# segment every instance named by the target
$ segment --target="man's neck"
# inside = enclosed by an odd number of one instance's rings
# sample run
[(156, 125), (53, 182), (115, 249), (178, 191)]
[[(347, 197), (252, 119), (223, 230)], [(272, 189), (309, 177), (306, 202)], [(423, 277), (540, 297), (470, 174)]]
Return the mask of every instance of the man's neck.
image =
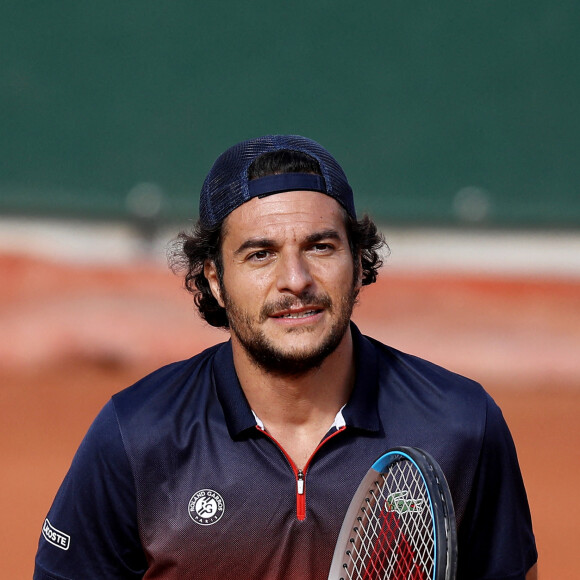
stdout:
[(234, 362), (239, 381), (252, 409), (263, 423), (266, 431), (274, 437), (291, 457), (299, 468), (304, 466), (306, 462), (332, 424), (336, 415), (348, 400), (354, 384), (355, 376), (354, 353), (351, 333), (349, 328), (337, 349), (326, 358), (320, 366), (300, 375), (286, 376), (273, 374), (255, 364), (240, 344), (232, 336)]

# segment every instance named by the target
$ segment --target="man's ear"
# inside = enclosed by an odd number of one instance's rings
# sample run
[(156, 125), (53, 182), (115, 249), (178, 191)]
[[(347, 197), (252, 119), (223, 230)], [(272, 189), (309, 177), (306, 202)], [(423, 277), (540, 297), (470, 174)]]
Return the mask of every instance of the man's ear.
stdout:
[(218, 303), (222, 308), (225, 308), (221, 293), (221, 287), (217, 270), (216, 266), (214, 262), (207, 260), (204, 265), (204, 274), (209, 284), (212, 293), (214, 297)]

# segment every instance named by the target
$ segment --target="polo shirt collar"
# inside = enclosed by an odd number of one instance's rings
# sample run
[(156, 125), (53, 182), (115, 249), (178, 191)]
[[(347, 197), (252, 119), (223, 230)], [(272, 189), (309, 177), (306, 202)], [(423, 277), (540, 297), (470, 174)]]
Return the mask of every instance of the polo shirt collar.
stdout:
[(357, 326), (351, 322), (351, 332), (353, 340), (354, 352), (356, 369), (355, 384), (349, 400), (342, 412), (347, 426), (369, 431), (377, 432), (381, 429), (378, 411), (378, 401), (379, 381), (378, 358), (376, 348), (367, 337), (361, 334)]
[[(351, 328), (355, 357), (356, 371), (355, 384), (349, 401), (341, 411), (347, 426), (368, 431), (378, 431), (380, 427), (377, 402), (378, 392), (378, 363), (376, 350), (369, 339), (362, 335), (356, 325), (351, 322)], [(255, 428), (257, 424), (255, 417), (244, 394), (235, 371), (231, 340), (219, 347), (213, 362), (213, 377), (217, 395), (223, 409), (228, 430), (232, 439), (239, 439), (245, 431)]]
[(256, 420), (241, 387), (234, 366), (231, 340), (221, 345), (215, 356), (213, 364), (213, 376), (218, 398), (223, 409), (228, 430), (232, 439), (238, 439), (244, 431), (256, 427)]

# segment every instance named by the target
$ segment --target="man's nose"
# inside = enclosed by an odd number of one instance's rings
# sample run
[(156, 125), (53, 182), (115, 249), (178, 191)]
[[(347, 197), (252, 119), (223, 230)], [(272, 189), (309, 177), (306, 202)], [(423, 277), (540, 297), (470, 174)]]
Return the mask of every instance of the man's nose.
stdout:
[(277, 288), (279, 292), (289, 292), (295, 294), (300, 294), (308, 287), (312, 285), (313, 280), (307, 259), (303, 255), (293, 253), (288, 255), (281, 255), (278, 261), (277, 268)]

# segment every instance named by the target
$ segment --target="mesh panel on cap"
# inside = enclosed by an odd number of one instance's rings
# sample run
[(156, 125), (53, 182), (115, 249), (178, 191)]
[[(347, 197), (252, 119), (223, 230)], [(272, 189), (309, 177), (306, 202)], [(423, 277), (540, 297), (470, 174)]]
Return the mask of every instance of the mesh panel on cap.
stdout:
[(206, 178), (203, 185), (200, 198), (200, 218), (204, 225), (211, 227), (220, 223), (230, 212), (250, 199), (248, 188), (248, 168), (255, 159), (263, 154), (284, 149), (298, 151), (309, 155), (318, 161), (326, 186), (326, 193), (342, 204), (350, 215), (356, 217), (352, 192), (346, 177), (339, 164), (321, 145), (309, 139), (298, 136), (271, 135), (243, 142), (233, 146), (225, 152), (217, 159)]

